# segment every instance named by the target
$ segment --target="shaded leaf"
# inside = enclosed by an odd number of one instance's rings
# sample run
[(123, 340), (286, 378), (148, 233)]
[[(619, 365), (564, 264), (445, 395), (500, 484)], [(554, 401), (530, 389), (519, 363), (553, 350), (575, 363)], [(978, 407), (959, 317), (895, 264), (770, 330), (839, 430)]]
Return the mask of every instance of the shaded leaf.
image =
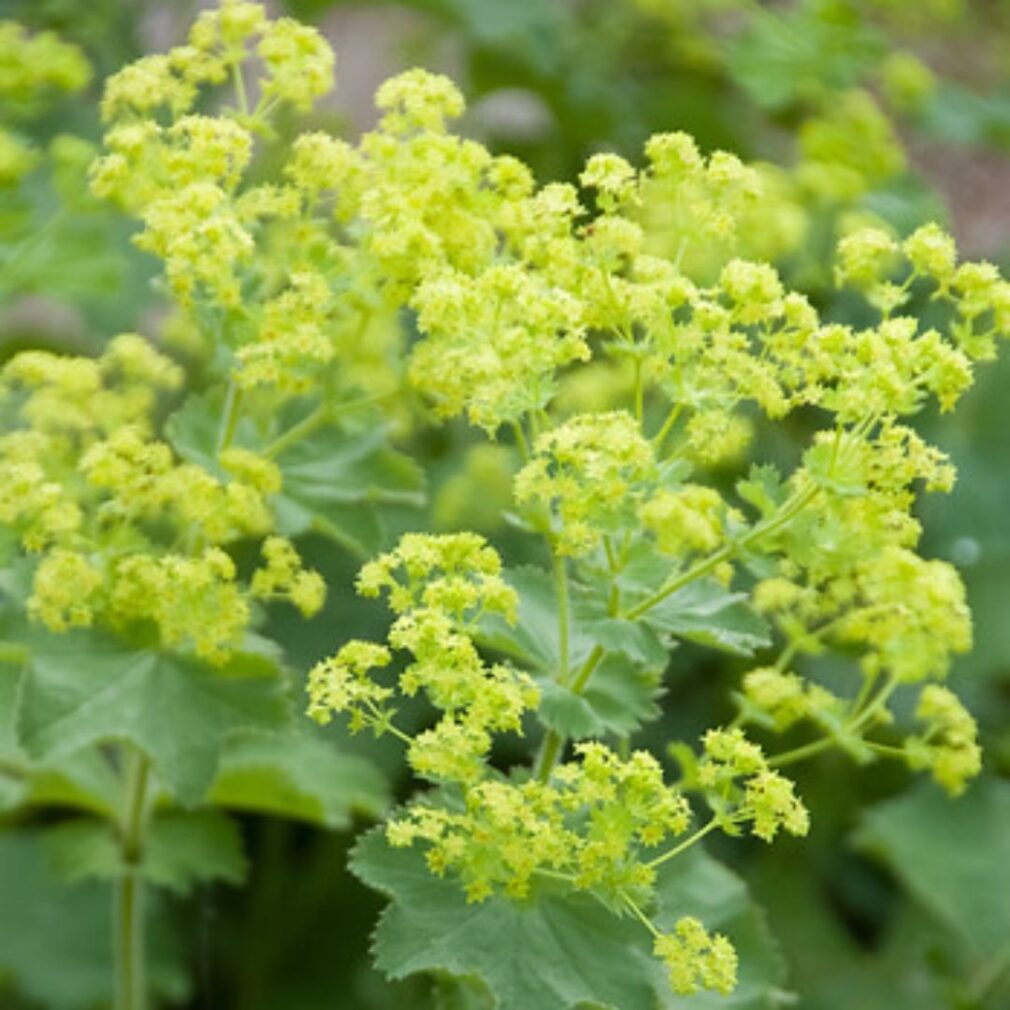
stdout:
[(742, 882), (697, 848), (666, 864), (660, 872), (656, 920), (667, 929), (682, 915), (696, 915), (710, 927), (726, 932), (737, 946), (741, 961), (740, 985), (731, 997), (677, 997), (669, 990), (663, 965), (651, 957), (651, 936), (636, 919), (619, 917), (587, 894), (568, 895), (546, 887), (521, 903), (496, 896), (482, 903), (467, 903), (457, 882), (431, 874), (419, 849), (390, 849), (380, 828), (361, 838), (352, 856), (351, 869), (362, 881), (392, 898), (376, 931), (373, 950), (377, 967), (395, 980), (418, 972), (439, 971), (480, 978), (493, 993), (501, 1010), (564, 1010), (585, 1004), (622, 1010), (649, 1010), (712, 1006), (754, 1008), (775, 1006), (782, 968), (761, 916), (750, 902)]
[[(272, 499), (279, 534), (295, 537), (313, 530), (325, 534), (358, 554), (371, 554), (385, 545), (386, 536), (382, 512), (392, 506), (416, 507), (423, 504), (424, 475), (415, 461), (389, 447), (385, 427), (381, 422), (355, 428), (330, 422), (311, 429), (276, 456), (283, 478), (283, 491)], [(224, 477), (215, 457), (223, 410), (219, 397), (191, 396), (165, 426), (170, 440), (181, 456)], [(244, 421), (236, 428), (234, 443), (256, 451), (264, 451), (278, 433), (259, 432), (250, 422)], [(285, 418), (280, 430), (288, 430), (307, 417)]]
[(209, 801), (224, 807), (294, 818), (330, 828), (347, 828), (355, 812), (372, 817), (379, 816), (389, 803), (388, 786), (380, 771), (364, 757), (340, 752), (327, 740), (301, 733), (291, 732), (286, 734), (244, 734), (229, 740), (222, 754), (218, 775), (208, 794)]
[(153, 760), (158, 777), (187, 805), (199, 801), (214, 777), (220, 749), (230, 734), (242, 729), (275, 729), (285, 724), (289, 716), (284, 682), (275, 665), (263, 656), (240, 653), (221, 669), (179, 655), (131, 650), (113, 638), (92, 631), (57, 635), (33, 631), (31, 659), (20, 700), (18, 725), (22, 746), (33, 760), (45, 761), (74, 753), (89, 745), (108, 740), (130, 740)]
[[(71, 886), (63, 886), (49, 866), (37, 836), (29, 832), (10, 832), (0, 835), (0, 974), (19, 992), (53, 1010), (86, 1010), (111, 1003), (113, 971), (111, 951), (111, 904), (107, 887), (93, 882)], [(185, 963), (176, 941), (161, 921), (150, 938), (150, 979), (153, 993), (175, 1002), (185, 998), (189, 987)], [(158, 912), (157, 903), (152, 902), (152, 912)]]
[(714, 579), (701, 579), (672, 594), (648, 611), (644, 618), (645, 622), (656, 631), (745, 657), (753, 655), (754, 651), (769, 646), (771, 639), (767, 623), (751, 608), (746, 594), (727, 590)]
[[(239, 884), (244, 880), (247, 868), (241, 837), (235, 823), (219, 811), (202, 809), (194, 811), (173, 811), (156, 815), (147, 826), (139, 867), (140, 874), (153, 885), (183, 895), (189, 893), (194, 885), (216, 881)], [(58, 875), (69, 884), (94, 877), (110, 881), (120, 878), (127, 870), (114, 828), (107, 822), (83, 819), (67, 822), (49, 830), (45, 836), (46, 850)]]
[(909, 794), (877, 806), (867, 814), (854, 841), (863, 850), (883, 860), (912, 896), (963, 940), (969, 949), (981, 956), (992, 956), (1006, 951), (1010, 937), (1010, 888), (1007, 883), (1010, 864), (1010, 782), (984, 778), (971, 786), (964, 796), (954, 800), (929, 783)]
[(578, 695), (558, 682), (560, 656), (557, 606), (552, 578), (542, 570), (526, 567), (506, 571), (505, 578), (519, 593), (518, 618), (513, 626), (494, 614), (481, 621), (479, 639), (483, 645), (501, 652), (532, 671), (542, 689), (543, 699), (539, 713), (547, 726), (571, 737), (598, 736), (610, 731), (625, 736), (645, 722), (658, 716), (659, 683), (668, 655), (654, 633), (640, 624), (608, 618), (605, 605), (581, 587), (573, 586), (569, 639), (570, 665), (574, 675), (598, 645), (610, 650)]
[(807, 1), (781, 13), (754, 8), (749, 27), (730, 48), (728, 62), (730, 75), (758, 105), (776, 110), (793, 102), (821, 98), (825, 93), (852, 87), (885, 51), (882, 41), (865, 23), (842, 5)]

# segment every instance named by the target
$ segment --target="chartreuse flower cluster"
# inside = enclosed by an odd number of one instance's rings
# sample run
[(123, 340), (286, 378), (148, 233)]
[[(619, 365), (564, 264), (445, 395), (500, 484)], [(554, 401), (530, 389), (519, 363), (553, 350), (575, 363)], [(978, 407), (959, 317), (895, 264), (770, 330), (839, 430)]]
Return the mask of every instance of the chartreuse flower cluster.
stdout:
[[(709, 731), (678, 788), (665, 784), (658, 764), (641, 752), (622, 758), (597, 741), (579, 741), (566, 762), (564, 735), (549, 729), (532, 774), (501, 775), (488, 764), (495, 733), (521, 730), (523, 713), (539, 711), (536, 688), (526, 674), (488, 660), (477, 647), (483, 615), (514, 616), (515, 600), (488, 545), (473, 535), (411, 536), (360, 574), (361, 593), (387, 593), (396, 617), (386, 644), (352, 641), (310, 673), (311, 714), (322, 723), (344, 712), (353, 728), (405, 737), (410, 768), (437, 788), (411, 803), (387, 827), (392, 845), (423, 844), (432, 871), (455, 876), (475, 902), (498, 893), (523, 899), (544, 882), (591, 891), (653, 927), (646, 911), (658, 866), (713, 830), (749, 830), (764, 840), (808, 831), (808, 811), (778, 768), (835, 745), (861, 760), (897, 756), (957, 792), (979, 766), (972, 719), (935, 684), (927, 685), (917, 714), (925, 728), (899, 747), (868, 736), (891, 722), (888, 702), (900, 685), (940, 678), (972, 637), (962, 584), (950, 565), (918, 556), (919, 525), (912, 511), (917, 490), (948, 490), (955, 477), (950, 462), (903, 423), (931, 398), (948, 411), (971, 384), (973, 366), (1009, 328), (1001, 305), (1010, 287), (985, 264), (958, 264), (951, 239), (930, 225), (900, 243), (879, 232), (854, 233), (841, 247), (838, 279), (863, 290), (882, 315), (862, 328), (827, 322), (766, 263), (730, 258), (707, 287), (691, 279), (676, 255), (650, 244), (639, 217), (648, 193), (659, 185), (690, 198), (714, 235), (731, 233), (757, 190), (749, 169), (728, 155), (703, 159), (689, 138), (673, 133), (650, 140), (644, 172), (615, 155), (594, 155), (579, 180), (595, 202), (566, 184), (534, 188), (527, 169), (446, 132), (463, 102), (445, 79), (413, 71), (384, 86), (378, 98), (386, 117), (356, 150), (319, 134), (299, 140), (292, 180), (325, 202), (354, 245), (348, 256), (366, 256), (384, 298), (413, 310), (421, 337), (410, 357), (410, 378), (441, 416), (466, 415), (476, 426), (511, 439), (525, 460), (514, 481), (515, 506), (526, 529), (543, 537), (553, 558), (558, 616), (558, 686), (578, 697), (615, 646), (601, 643), (572, 665), (570, 586), (586, 594), (602, 579), (609, 619), (651, 627), (652, 616), (691, 584), (713, 576), (731, 590), (742, 567), (761, 561), (752, 600), (786, 642), (780, 658), (745, 677), (736, 726)], [(706, 478), (709, 468), (738, 458), (748, 447), (755, 409), (776, 422), (799, 407), (823, 422), (790, 476), (759, 466), (730, 494)], [(734, 962), (729, 944), (688, 917), (655, 944), (678, 991), (731, 988)], [(619, 368), (621, 394), (611, 410), (563, 414), (560, 385), (609, 359)], [(793, 661), (829, 648), (858, 657), (859, 690), (826, 687), (795, 672)], [(782, 732), (805, 721), (820, 735), (795, 751), (769, 755), (743, 733), (742, 724)], [(413, 739), (395, 724), (397, 693), (424, 693), (441, 715)], [(935, 329), (925, 329), (905, 308), (919, 283), (950, 307)], [(711, 819), (691, 833), (690, 792), (710, 807)]]
[(19, 23), (0, 19), (0, 106), (4, 113), (4, 124), (0, 129), (0, 190), (15, 185), (37, 165), (41, 153), (34, 149), (29, 139), (15, 129), (16, 122), (36, 115), (58, 96), (79, 91), (87, 85), (91, 77), (91, 68), (84, 55), (77, 46), (63, 41), (50, 31), (30, 35)]
[[(159, 395), (179, 389), (183, 377), (180, 368), (139, 335), (125, 334), (111, 340), (101, 358), (67, 357), (40, 351), (18, 353), (0, 372), (3, 408), (11, 423), (0, 441), (0, 521), (14, 533), (35, 565), (27, 614), (56, 632), (97, 625), (126, 634), (134, 625), (152, 625), (162, 646), (192, 648), (200, 657), (219, 663), (240, 645), (253, 619), (252, 599), (288, 599), (307, 615), (319, 610), (326, 590), (319, 575), (304, 568), (291, 543), (274, 535), (269, 497), (281, 489), (276, 465), (244, 449), (222, 447), (217, 473), (178, 459), (169, 445), (154, 436), (152, 419)], [(264, 536), (263, 563), (245, 586), (226, 547), (239, 538)]]
[[(317, 32), (235, 0), (200, 15), (185, 45), (127, 67), (105, 90), (106, 152), (92, 167), (92, 187), (140, 220), (137, 244), (164, 261), (167, 289), (230, 389), (226, 434), (249, 414), (298, 394), (319, 400), (314, 419), (329, 417), (355, 387), (370, 394), (408, 381), (440, 418), (463, 416), (523, 458), (514, 483), (514, 525), (542, 539), (553, 564), (557, 669), (519, 669), (480, 648), (486, 625), (515, 622), (519, 603), (494, 550), (475, 534), (410, 535), (359, 574), (362, 595), (386, 595), (395, 617), (386, 642), (351, 641), (309, 673), (310, 714), (321, 723), (345, 713), (352, 728), (404, 739), (410, 770), (433, 786), (387, 824), (390, 845), (422, 845), (432, 871), (458, 878), (470, 899), (531, 899), (545, 886), (587, 891), (655, 931), (650, 914), (659, 867), (712, 831), (805, 834), (809, 815), (780, 767), (834, 745), (861, 759), (897, 756), (956, 791), (979, 766), (972, 722), (946, 690), (926, 682), (917, 714), (922, 728), (900, 746), (868, 735), (887, 728), (890, 698), (901, 685), (938, 680), (970, 640), (970, 622), (957, 572), (916, 552), (920, 531), (913, 509), (917, 491), (949, 489), (953, 467), (906, 424), (930, 399), (951, 410), (1009, 327), (1007, 284), (989, 264), (959, 263), (951, 239), (931, 225), (901, 241), (878, 229), (853, 233), (841, 245), (837, 280), (861, 290), (880, 314), (857, 326), (827, 321), (763, 259), (746, 259), (772, 174), (718, 152), (704, 156), (686, 134), (659, 134), (646, 143), (644, 169), (608, 152), (592, 156), (577, 182), (536, 185), (526, 165), (452, 133), (465, 101), (449, 79), (415, 69), (386, 82), (375, 97), (382, 119), (356, 145), (313, 131), (279, 148), (271, 117), (283, 107), (302, 112), (330, 88), (334, 57)], [(233, 537), (270, 535), (269, 500), (280, 480), (269, 459), (226, 450), (217, 475), (190, 473), (179, 494), (181, 464), (149, 434), (144, 410), (120, 393), (107, 408), (126, 415), (50, 458), (73, 476), (41, 474), (51, 515), (34, 548), (96, 586), (87, 605), (45, 601), (66, 579), (41, 580), (36, 608), (57, 623), (128, 622), (136, 606), (168, 636), (214, 655), (245, 628), (248, 594), (285, 598), (310, 611), (320, 588), (284, 541), (266, 540), (263, 565), (243, 590), (222, 549)], [(590, 706), (587, 690), (611, 661), (648, 665), (672, 636), (682, 590), (749, 599), (782, 636), (784, 649), (745, 678), (737, 724), (709, 731), (674, 787), (651, 756), (589, 738), (570, 742), (540, 700), (547, 692)], [(901, 168), (892, 136), (865, 95), (852, 95), (801, 137), (808, 188), (841, 198)], [(653, 941), (677, 992), (733, 988), (733, 947), (684, 911), (678, 926)], [(748, 453), (757, 415), (776, 423), (800, 408), (820, 426), (788, 475), (758, 466), (731, 491), (711, 474)], [(546, 728), (533, 769), (502, 773), (490, 763), (497, 735), (526, 729), (537, 718)], [(830, 647), (854, 658), (857, 688), (811, 681), (799, 662)], [(775, 732), (808, 723), (819, 735), (797, 751), (770, 754), (743, 733), (744, 723)], [(437, 713), (429, 728), (407, 735), (398, 699), (420, 694)], [(600, 628), (577, 640), (573, 628), (581, 606), (597, 603)], [(692, 263), (685, 234), (722, 251), (704, 270)], [(925, 329), (914, 308), (927, 295), (943, 309)], [(121, 552), (95, 553), (92, 541), (131, 546), (118, 592)], [(612, 385), (591, 407), (577, 401), (601, 377)], [(712, 815), (692, 832), (691, 793)], [(185, 587), (198, 584), (212, 611), (196, 611)], [(280, 174), (265, 182), (258, 159), (267, 149)], [(403, 319), (419, 335), (401, 355)], [(670, 236), (658, 235), (655, 214), (671, 214)], [(168, 523), (170, 544), (149, 546)]]
[[(430, 869), (459, 878), (470, 901), (482, 901), (497, 893), (521, 900), (547, 880), (594, 893), (641, 918), (655, 934), (655, 952), (668, 963), (674, 990), (686, 994), (704, 987), (728, 993), (735, 983), (735, 953), (725, 936), (708, 934), (695, 918), (681, 918), (672, 934), (659, 934), (638, 903), (649, 900), (659, 866), (676, 853), (662, 845), (687, 834), (694, 816), (682, 791), (665, 783), (661, 764), (643, 750), (622, 758), (602, 742), (578, 743), (573, 761), (556, 765), (546, 778), (503, 777), (488, 764), (495, 733), (522, 732), (521, 716), (539, 705), (539, 693), (530, 676), (511, 667), (485, 663), (471, 637), (484, 613), (515, 621), (516, 593), (502, 580), (499, 555), (476, 534), (408, 535), (394, 551), (364, 566), (358, 578), (358, 591), (367, 596), (386, 592), (395, 617), (386, 644), (353, 640), (312, 670), (309, 678), (310, 716), (325, 724), (337, 713), (347, 714), (351, 731), (366, 729), (403, 738), (411, 770), (440, 789), (413, 801), (386, 825), (388, 842), (397, 847), (423, 843)], [(807, 814), (788, 781), (769, 769), (759, 747), (734, 734), (709, 734), (701, 777), (710, 789), (719, 824), (734, 832), (747, 823), (756, 835), (770, 842), (780, 828), (799, 835), (807, 832)], [(411, 696), (422, 690), (440, 715), (435, 725), (411, 738), (394, 724), (396, 694)], [(395, 679), (383, 676), (396, 652), (409, 658)], [(711, 825), (688, 837), (687, 845), (711, 829)], [(458, 803), (443, 802), (449, 791), (460, 799)]]

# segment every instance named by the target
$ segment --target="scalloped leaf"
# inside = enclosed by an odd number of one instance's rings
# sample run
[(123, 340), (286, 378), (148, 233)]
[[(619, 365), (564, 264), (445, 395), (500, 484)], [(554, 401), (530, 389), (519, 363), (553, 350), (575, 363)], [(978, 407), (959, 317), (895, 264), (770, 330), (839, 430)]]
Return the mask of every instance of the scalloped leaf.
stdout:
[(669, 635), (744, 657), (751, 657), (756, 650), (767, 647), (772, 642), (768, 624), (752, 608), (745, 593), (729, 591), (714, 579), (701, 579), (672, 594), (648, 611), (643, 620), (658, 634)]
[[(187, 895), (195, 885), (219, 881), (237, 885), (244, 881), (248, 866), (238, 828), (230, 818), (218, 811), (202, 809), (193, 811), (172, 811), (155, 816), (148, 825), (139, 867), (140, 874), (153, 885), (181, 895)], [(109, 823), (87, 819), (79, 819), (66, 822), (48, 831), (43, 838), (53, 868), (67, 884), (89, 879), (116, 880), (127, 871), (113, 827)]]
[(651, 955), (651, 938), (642, 925), (630, 917), (620, 918), (588, 894), (564, 894), (547, 886), (522, 903), (497, 896), (478, 904), (468, 904), (457, 882), (432, 875), (419, 848), (397, 849), (389, 847), (380, 828), (360, 838), (352, 856), (351, 869), (363, 882), (391, 898), (375, 933), (373, 950), (376, 966), (393, 980), (432, 970), (479, 979), (490, 989), (499, 1010), (570, 1010), (587, 1004), (612, 1010), (678, 1010), (717, 1006), (735, 1010), (761, 1010), (781, 1004), (783, 967), (762, 916), (750, 900), (742, 882), (698, 847), (665, 865), (659, 874), (657, 922), (668, 929), (681, 916), (690, 914), (730, 936), (737, 947), (741, 965), (739, 986), (729, 998), (703, 993), (691, 998), (677, 997), (669, 990), (663, 965)]
[(132, 650), (114, 638), (95, 632), (79, 632), (56, 635), (31, 629), (31, 656), (23, 683), (17, 715), (19, 742), (31, 759), (44, 762), (69, 755), (93, 744), (111, 740), (130, 741), (152, 758), (158, 778), (187, 806), (199, 802), (214, 778), (220, 752), (228, 737), (240, 730), (281, 728), (291, 718), (285, 682), (274, 662), (260, 654), (238, 654), (220, 669), (187, 657), (145, 650)]
[[(111, 907), (107, 886), (91, 881), (69, 887), (60, 882), (46, 858), (40, 838), (35, 832), (11, 831), (0, 836), (0, 977), (22, 995), (51, 1010), (82, 1010), (111, 1005), (113, 972), (111, 942)], [(173, 1004), (185, 999), (189, 990), (187, 959), (175, 935), (169, 932), (156, 895), (151, 895), (149, 910), (151, 963), (149, 976), (153, 994)]]
[(613, 619), (607, 615), (605, 604), (581, 587), (573, 587), (569, 642), (571, 668), (576, 670), (599, 644), (610, 653), (593, 673), (584, 690), (579, 695), (557, 682), (559, 651), (556, 600), (551, 576), (539, 569), (527, 567), (508, 570), (504, 576), (519, 594), (518, 619), (513, 627), (494, 614), (482, 620), (479, 637), (482, 644), (507, 655), (533, 672), (544, 696), (538, 713), (548, 727), (576, 739), (611, 732), (624, 736), (659, 715), (660, 680), (667, 661), (667, 650), (653, 633), (641, 624)]
[(963, 940), (968, 950), (985, 957), (1004, 957), (1010, 932), (1010, 889), (1007, 885), (1007, 869), (1010, 865), (1010, 783), (990, 778), (975, 782), (963, 796), (953, 800), (932, 784), (925, 783), (911, 793), (879, 805), (866, 814), (854, 841), (861, 849), (883, 861), (918, 902)]
[(221, 807), (292, 818), (333, 829), (349, 827), (355, 813), (374, 818), (382, 814), (389, 805), (389, 786), (379, 769), (364, 757), (341, 752), (327, 740), (296, 731), (283, 734), (242, 734), (228, 741), (222, 754), (218, 775), (208, 794), (208, 800)]

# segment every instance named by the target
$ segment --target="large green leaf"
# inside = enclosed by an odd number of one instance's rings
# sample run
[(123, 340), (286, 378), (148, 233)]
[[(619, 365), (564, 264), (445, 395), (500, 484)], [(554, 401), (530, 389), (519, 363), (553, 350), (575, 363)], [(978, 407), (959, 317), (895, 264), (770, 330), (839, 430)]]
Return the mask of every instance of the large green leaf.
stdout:
[(984, 958), (1007, 954), (1010, 942), (1010, 783), (994, 779), (984, 779), (974, 784), (963, 797), (953, 801), (930, 783), (893, 801), (880, 805), (867, 814), (855, 840), (862, 849), (884, 861), (917, 901), (959, 935), (969, 950)]
[(567, 894), (545, 887), (523, 902), (498, 897), (470, 905), (457, 882), (431, 874), (419, 849), (392, 849), (379, 828), (361, 838), (352, 856), (351, 870), (363, 881), (391, 898), (376, 932), (373, 949), (377, 967), (395, 980), (420, 972), (445, 971), (454, 975), (479, 977), (493, 993), (500, 1010), (564, 1010), (585, 1005), (623, 1010), (648, 1010), (718, 1006), (740, 1010), (778, 1006), (782, 966), (759, 911), (753, 906), (741, 881), (698, 848), (666, 864), (660, 873), (656, 919), (661, 928), (670, 928), (682, 915), (695, 915), (711, 927), (727, 933), (736, 945), (741, 959), (740, 983), (731, 997), (677, 997), (669, 990), (663, 966), (651, 956), (651, 936), (636, 919), (619, 917), (591, 896)]
[(543, 698), (538, 715), (548, 727), (573, 738), (596, 736), (611, 732), (624, 736), (660, 713), (656, 701), (660, 693), (659, 682), (667, 661), (667, 652), (653, 633), (643, 625), (611, 618), (595, 594), (573, 585), (569, 641), (570, 665), (576, 671), (599, 645), (609, 651), (579, 694), (557, 681), (560, 656), (556, 595), (551, 577), (540, 569), (525, 567), (506, 571), (506, 578), (519, 594), (518, 618), (513, 626), (494, 615), (481, 622), (480, 639), (485, 646), (500, 651), (531, 671), (540, 684)]
[[(239, 885), (245, 878), (247, 865), (238, 828), (230, 818), (218, 811), (202, 809), (193, 811), (171, 811), (156, 815), (147, 826), (138, 869), (141, 875), (153, 885), (180, 894), (187, 894), (195, 884), (219, 881)], [(48, 831), (45, 837), (47, 851), (60, 878), (71, 884), (90, 878), (116, 880), (127, 871), (114, 829), (108, 823), (87, 819), (66, 822)]]
[(33, 760), (46, 761), (75, 753), (85, 747), (102, 741), (121, 740), (132, 742), (153, 760), (158, 777), (186, 805), (199, 801), (214, 778), (220, 750), (230, 735), (241, 729), (279, 729), (290, 717), (284, 681), (274, 664), (260, 655), (237, 654), (229, 664), (219, 669), (180, 655), (131, 650), (111, 637), (90, 631), (57, 635), (33, 632), (29, 665), (19, 701), (18, 726), (21, 745)]
[(729, 49), (728, 67), (732, 77), (758, 105), (776, 110), (793, 102), (821, 98), (825, 92), (848, 88), (858, 83), (861, 76), (884, 52), (882, 41), (865, 23), (841, 5), (820, 0), (806, 0), (783, 13), (754, 9), (750, 26)]
[(229, 740), (223, 752), (217, 777), (207, 798), (219, 806), (294, 818), (330, 828), (346, 828), (356, 812), (373, 817), (382, 813), (389, 803), (388, 786), (380, 771), (364, 757), (340, 752), (329, 742), (319, 737), (293, 731), (282, 734), (244, 734)]
[(729, 591), (713, 579), (701, 579), (672, 594), (648, 611), (643, 620), (658, 633), (684, 639), (748, 658), (758, 649), (768, 646), (771, 641), (769, 629), (766, 623), (750, 606), (744, 593)]
[[(0, 837), (0, 1006), (7, 982), (18, 992), (50, 1010), (85, 1010), (110, 1005), (113, 974), (111, 950), (111, 903), (107, 887), (94, 882), (71, 886), (62, 884), (49, 865), (36, 834), (27, 832), (7, 832)], [(153, 992), (175, 1003), (186, 996), (188, 989), (187, 971), (175, 938), (165, 930), (163, 920), (150, 938), (150, 976)]]

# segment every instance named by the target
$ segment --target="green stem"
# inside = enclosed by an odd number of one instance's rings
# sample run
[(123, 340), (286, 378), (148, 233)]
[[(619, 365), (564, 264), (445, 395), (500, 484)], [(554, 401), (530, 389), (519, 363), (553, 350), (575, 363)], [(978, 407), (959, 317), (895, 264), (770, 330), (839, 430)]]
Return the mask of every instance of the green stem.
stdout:
[(772, 767), (783, 767), (806, 759), (824, 751), (833, 746), (835, 742), (832, 737), (826, 737), (771, 757), (767, 763)]
[(145, 936), (143, 907), (144, 901), (144, 883), (140, 865), (142, 859), (148, 807), (148, 791), (150, 767), (147, 757), (134, 747), (128, 745), (124, 752), (126, 766), (124, 803), (119, 824), (120, 845), (123, 869), (114, 889), (114, 913), (113, 918), (116, 983), (115, 990), (115, 1010), (145, 1010), (147, 1005)]
[(1010, 944), (1007, 944), (982, 965), (968, 983), (966, 994), (969, 1006), (973, 1006), (981, 1003), (986, 996), (997, 984), (1003, 976), (1010, 968)]
[(232, 380), (229, 384), (217, 445), (217, 453), (221, 452), (229, 447), (234, 437), (240, 415), (242, 394), (238, 386)]
[(740, 550), (750, 547), (761, 538), (777, 531), (786, 525), (814, 498), (818, 491), (818, 486), (811, 484), (791, 497), (774, 516), (754, 527), (750, 532), (739, 539), (727, 544), (680, 575), (627, 612), (624, 617), (629, 620), (636, 620), (668, 597), (692, 582), (708, 574)]
[(555, 550), (552, 553), (552, 564), (554, 572), (556, 593), (558, 605), (558, 622), (559, 662), (557, 674), (558, 681), (563, 684), (567, 682), (570, 662), (569, 655), (569, 639), (570, 609), (567, 571), (564, 557)]
[(512, 422), (512, 428), (516, 443), (519, 448), (522, 457), (524, 461), (528, 461), (530, 457), (530, 449), (524, 432), (519, 422)]
[(231, 71), (236, 94), (236, 99), (239, 111), (243, 117), (248, 117), (249, 113), (249, 107), (241, 65), (237, 62), (231, 63)]
[[(534, 774), (539, 782), (547, 782), (566, 741), (566, 737), (551, 729), (545, 736), (536, 761)], [(576, 695), (581, 694), (592, 674), (605, 654), (604, 648), (597, 644), (589, 655), (570, 686), (570, 690)]]
[(268, 459), (274, 459), (292, 446), (310, 435), (323, 426), (331, 419), (332, 409), (329, 404), (322, 404), (304, 418), (282, 434), (263, 450), (262, 455)]
[(639, 920), (649, 931), (657, 939), (660, 935), (659, 931), (648, 917), (631, 897), (626, 892), (622, 891), (621, 896), (626, 905)]
[(561, 735), (554, 730), (550, 730), (545, 736), (536, 761), (534, 775), (539, 782), (545, 783), (549, 780), (551, 772), (556, 764), (565, 740)]
[(571, 685), (571, 690), (576, 694), (581, 694), (592, 674), (595, 670), (604, 656), (605, 651), (602, 646), (596, 645), (579, 671)]
[(657, 450), (660, 450), (666, 438), (676, 423), (683, 409), (683, 403), (677, 403), (672, 406), (662, 426), (652, 440), (653, 444)]
[[(898, 686), (898, 681), (892, 676), (869, 705), (860, 712), (858, 702), (852, 716), (844, 727), (846, 731), (858, 731), (879, 712)], [(822, 752), (834, 746), (836, 741), (832, 735), (769, 758), (769, 766), (780, 767), (798, 762)], [(866, 741), (870, 747), (878, 750), (882, 753), (898, 750)]]
[(648, 867), (653, 869), (674, 858), (698, 842), (718, 827), (719, 823), (716, 819), (712, 819), (692, 835), (665, 853), (649, 862)]

